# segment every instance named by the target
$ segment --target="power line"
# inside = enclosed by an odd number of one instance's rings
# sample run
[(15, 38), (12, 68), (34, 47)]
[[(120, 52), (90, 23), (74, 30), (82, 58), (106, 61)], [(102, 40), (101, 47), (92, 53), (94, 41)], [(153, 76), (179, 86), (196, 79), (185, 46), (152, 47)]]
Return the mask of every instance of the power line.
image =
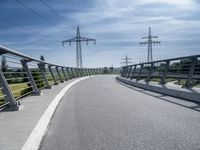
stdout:
[[(0, 27), (2, 28), (9, 29), (12, 27), (5, 25), (1, 25), (0, 23)], [(31, 36), (31, 34), (26, 32), (26, 33), (20, 30), (18, 31), (26, 34), (30, 36)]]
[[(12, 21), (5, 19), (0, 18), (2, 21), (3, 19), (5, 23), (6, 22), (12, 25), (14, 26), (12, 27), (16, 27), (22, 30), (23, 31), (31, 33), (29, 34), (36, 36), (34, 35), (38, 36), (49, 37), (48, 35), (44, 35), (35, 31), (28, 28), (23, 25), (20, 25)], [(9, 26), (8, 28), (10, 28)]]
[[(52, 25), (57, 26), (55, 23), (43, 16), (39, 13), (28, 6), (22, 2), (18, 0), (15, 1), (23, 7), (30, 11), (34, 14), (45, 20), (47, 22)], [(68, 34), (71, 35), (71, 34), (57, 27), (57, 29), (58, 29), (63, 32), (63, 31)]]
[[(49, 7), (49, 10), (60, 18), (61, 18), (62, 21), (65, 22), (64, 20), (66, 19), (57, 12), (49, 5), (44, 1), (42, 0), (39, 1), (44, 4), (48, 9)], [(73, 29), (77, 29), (75, 27), (68, 23), (67, 22), (68, 26), (69, 26)]]
[[(6, 19), (6, 20), (1, 18), (1, 20), (3, 20), (8, 23), (14, 26), (12, 26), (12, 27), (16, 27), (23, 31), (25, 31), (27, 34), (27, 32), (32, 33), (29, 35), (42, 35), (39, 33), (37, 33), (25, 27), (15, 23), (11, 21)], [(12, 28), (8, 26), (7, 26), (5, 27), (8, 28)], [(0, 26), (2, 26), (1, 24)]]

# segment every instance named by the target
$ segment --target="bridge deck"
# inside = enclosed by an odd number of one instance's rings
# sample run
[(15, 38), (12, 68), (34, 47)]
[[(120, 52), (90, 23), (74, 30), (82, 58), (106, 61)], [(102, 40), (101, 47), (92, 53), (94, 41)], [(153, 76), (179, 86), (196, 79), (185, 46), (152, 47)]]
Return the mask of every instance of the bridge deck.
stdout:
[(71, 88), (69, 92), (65, 94), (55, 113), (50, 125), (47, 133), (41, 145), (41, 150), (53, 150), (57, 149), (62, 150), (106, 150), (112, 150), (146, 149), (151, 150), (174, 149), (200, 149), (200, 132), (199, 128), (200, 120), (200, 105), (196, 103), (181, 100), (149, 92), (139, 89), (131, 89), (116, 82), (114, 76), (99, 76), (83, 81)]
[(40, 96), (35, 96), (25, 97), (21, 102), (21, 106), (19, 111), (6, 111), (0, 112), (0, 150), (20, 150), (36, 125), (45, 111), (48, 107), (48, 106), (54, 98), (65, 86), (74, 81), (74, 79), (65, 82), (53, 87), (52, 89), (46, 89), (42, 91), (42, 95)]

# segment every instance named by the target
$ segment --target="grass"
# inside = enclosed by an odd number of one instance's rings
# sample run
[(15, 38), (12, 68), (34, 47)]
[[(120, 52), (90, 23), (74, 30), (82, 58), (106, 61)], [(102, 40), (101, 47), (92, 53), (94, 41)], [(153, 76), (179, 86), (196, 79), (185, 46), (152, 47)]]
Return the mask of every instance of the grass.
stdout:
[[(11, 91), (13, 94), (15, 98), (21, 96), (25, 90), (29, 88), (28, 84), (26, 83), (19, 83), (15, 84), (9, 84), (9, 86), (11, 90)], [(2, 97), (0, 100), (0, 105), (4, 104), (5, 102), (5, 101)], [(3, 96), (3, 94), (4, 93), (0, 92), (0, 96)]]
[[(14, 84), (9, 84), (9, 86), (11, 90), (11, 91), (15, 98), (19, 97), (32, 90), (30, 86), (26, 83), (18, 83)], [(47, 77), (48, 75), (47, 79), (50, 85), (54, 85), (54, 81), (53, 78), (52, 78), (50, 73), (46, 73)], [(4, 97), (0, 98), (0, 105), (4, 104), (5, 102), (4, 98), (2, 98)], [(58, 81), (59, 83), (60, 80), (58, 75), (55, 75), (56, 81)], [(62, 73), (60, 74), (62, 79), (64, 80), (65, 78), (64, 74)], [(67, 74), (67, 78), (69, 79), (71, 78), (69, 74)], [(1, 90), (0, 93), (0, 97), (4, 95), (3, 94)]]
[[(14, 97), (18, 97), (21, 96), (22, 91), (23, 91), (28, 88), (30, 88), (27, 83), (19, 83), (15, 84), (10, 84), (9, 86), (11, 90), (12, 94), (13, 92)], [(23, 90), (20, 90), (21, 89)]]
[[(171, 82), (176, 81), (174, 83), (178, 85), (185, 86), (186, 82), (186, 79), (182, 79), (178, 80), (173, 78), (166, 78), (165, 80), (167, 84), (167, 82)], [(200, 88), (200, 81), (195, 81), (194, 82), (193, 81), (191, 85), (192, 87), (196, 87)], [(159, 78), (152, 78), (151, 81), (158, 82), (160, 85), (161, 79)], [(143, 77), (140, 79), (143, 80), (148, 79)]]
[[(165, 81), (166, 83), (169, 82), (175, 81), (177, 79), (170, 78), (166, 78)], [(151, 81), (158, 82), (160, 83), (161, 81), (161, 79), (159, 78), (152, 78)]]

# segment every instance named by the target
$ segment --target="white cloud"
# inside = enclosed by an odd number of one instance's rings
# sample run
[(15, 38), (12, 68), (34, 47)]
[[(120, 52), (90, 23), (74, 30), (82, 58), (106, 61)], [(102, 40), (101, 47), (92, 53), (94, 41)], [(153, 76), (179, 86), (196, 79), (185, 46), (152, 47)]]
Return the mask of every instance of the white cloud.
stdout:
[[(87, 37), (96, 38), (97, 40), (97, 46), (87, 47), (83, 45), (84, 65), (89, 66), (93, 65), (93, 67), (97, 66), (104, 66), (112, 64), (119, 65), (120, 58), (125, 56), (127, 54), (138, 62), (146, 58), (146, 47), (139, 47), (138, 42), (140, 42), (142, 36), (147, 36), (148, 25), (152, 27), (152, 31), (154, 35), (158, 35), (161, 41), (163, 42), (161, 46), (155, 49), (154, 53), (156, 57), (160, 57), (159, 50), (166, 51), (164, 50), (172, 49), (165, 57), (170, 57), (174, 56), (174, 49), (178, 55), (184, 54), (180, 52), (185, 50), (185, 54), (191, 53), (185, 49), (191, 45), (179, 47), (181, 42), (170, 45), (170, 40), (174, 41), (178, 40), (187, 43), (191, 37), (200, 35), (200, 21), (197, 19), (189, 20), (188, 17), (192, 11), (197, 12), (194, 0), (118, 0), (94, 0), (95, 4), (93, 8), (87, 8), (85, 11), (81, 10), (81, 11), (65, 13), (63, 6), (59, 5), (62, 9), (63, 15), (66, 14), (66, 21), (69, 16), (80, 25), (82, 35)], [(57, 28), (65, 29), (66, 24), (63, 22), (59, 22), (57, 26), (49, 26), (46, 28), (38, 28), (34, 30), (39, 30), (41, 35), (46, 37), (42, 37), (34, 36), (17, 44), (21, 44), (21, 48), (34, 51), (39, 48), (38, 53), (42, 53), (44, 50), (50, 52), (45, 55), (54, 62), (62, 63), (66, 62), (69, 64), (74, 64), (75, 52), (75, 46), (62, 48), (60, 42), (65, 39), (70, 38), (64, 33), (60, 32)], [(75, 36), (75, 31), (69, 30), (67, 31), (73, 34), (71, 37)], [(33, 48), (33, 43), (40, 45), (40, 47), (34, 46)], [(192, 47), (200, 47), (199, 43)], [(187, 18), (181, 19), (183, 16)], [(55, 58), (63, 58), (59, 60)], [(168, 40), (168, 43), (163, 43)], [(55, 7), (59, 10), (58, 6)]]

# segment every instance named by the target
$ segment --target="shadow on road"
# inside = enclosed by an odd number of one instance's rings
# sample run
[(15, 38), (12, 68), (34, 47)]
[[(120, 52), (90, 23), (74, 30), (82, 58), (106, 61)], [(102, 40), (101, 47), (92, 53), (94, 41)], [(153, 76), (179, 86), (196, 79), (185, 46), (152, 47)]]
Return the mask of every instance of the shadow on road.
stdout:
[[(134, 90), (150, 96), (152, 96), (161, 100), (171, 103), (187, 108), (195, 111), (200, 112), (200, 103), (196, 102), (194, 102), (186, 100), (173, 97), (159, 93), (148, 91), (140, 88), (134, 87), (132, 86), (119, 81), (116, 79), (115, 78), (116, 82), (117, 82), (121, 84), (122, 85)], [(155, 95), (155, 93), (158, 94), (160, 95)]]

